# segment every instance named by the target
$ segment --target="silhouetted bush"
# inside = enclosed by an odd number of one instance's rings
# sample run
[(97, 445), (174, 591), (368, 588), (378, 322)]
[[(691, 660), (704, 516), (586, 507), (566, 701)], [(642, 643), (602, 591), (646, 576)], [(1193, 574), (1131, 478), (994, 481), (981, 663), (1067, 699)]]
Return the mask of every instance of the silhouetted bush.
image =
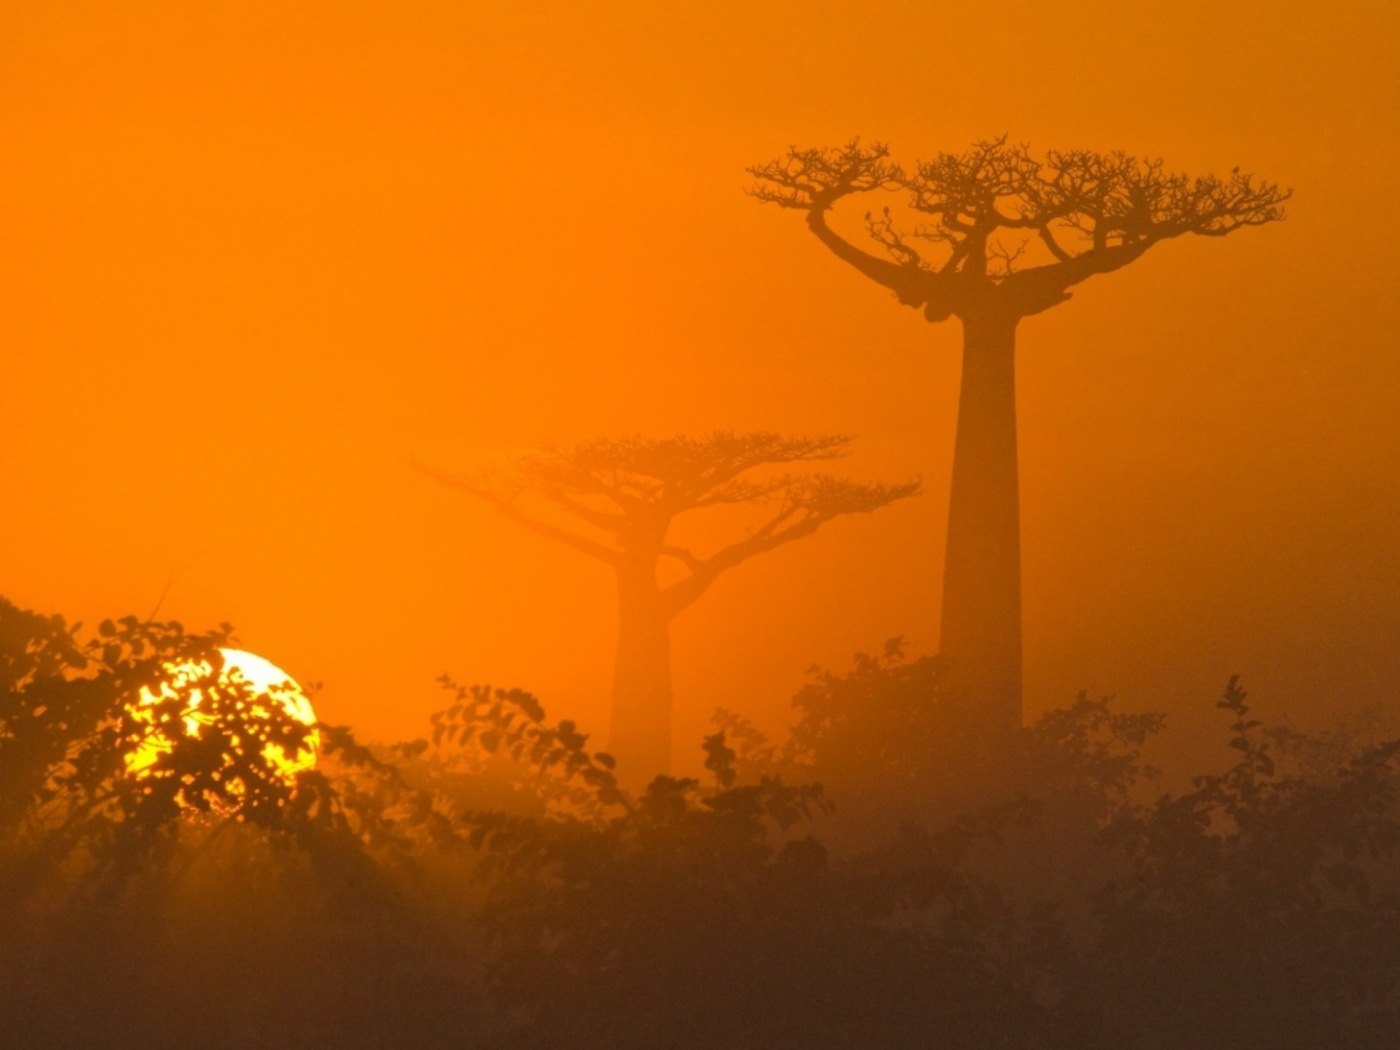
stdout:
[(1220, 705), (1234, 716), (1231, 742), (1239, 761), (1223, 775), (1197, 777), (1192, 792), (1124, 811), (1110, 829), (1109, 842), (1130, 859), (1130, 872), (1094, 896), (1103, 927), (1088, 985), (1113, 1018), (1112, 1027), (1135, 1045), (1176, 1047), (1375, 1048), (1396, 1046), (1400, 941), (1397, 798), (1397, 740), (1367, 749), (1320, 783), (1276, 774), (1269, 740), (1245, 703), (1246, 695), (1233, 678)]
[[(208, 735), (179, 736), (143, 777), (129, 775), (127, 757), (149, 729), (128, 707), (171, 663), (198, 657), (215, 669), (227, 629), (202, 635), (130, 619), (102, 625), (94, 636), (0, 600), (0, 1022), (7, 1046), (44, 1047), (790, 1048), (921, 1047), (1093, 1050), (1377, 1049), (1397, 1045), (1400, 971), (1397, 740), (1342, 751), (1260, 725), (1233, 680), (1223, 699), (1236, 762), (1176, 795), (1146, 798), (1142, 746), (1162, 721), (1084, 698), (1017, 734), (979, 741), (945, 714), (937, 659), (906, 660), (897, 642), (843, 674), (818, 671), (797, 696), (791, 738), (773, 743), (732, 711), (704, 742), (705, 780), (661, 778), (634, 792), (571, 721), (553, 721), (530, 693), (444, 682), (452, 697), (422, 740), (366, 748), (347, 729), (319, 725), (320, 762), (290, 782), (266, 764), (265, 740), (297, 746), (309, 729), (273, 715), (252, 724), (239, 684), (198, 679), (222, 720)], [(1279, 742), (1307, 760), (1276, 769)], [(178, 718), (178, 697), (157, 715)]]
[[(429, 844), (445, 845), (453, 833), (429, 795), (411, 788), (342, 729), (320, 725), (321, 764), (289, 782), (264, 751), (269, 742), (296, 751), (311, 730), (272, 706), (254, 714), (244, 702), (250, 686), (217, 680), (228, 630), (188, 636), (177, 623), (105, 622), (89, 641), (61, 619), (25, 612), (0, 598), (0, 924), (0, 1025), (6, 1045), (30, 1047), (316, 1047), (386, 1046), (413, 1032), (418, 1046), (460, 1046), (464, 1027), (483, 1028), (475, 957), (443, 933), (454, 925), (425, 893), (418, 858)], [(194, 737), (172, 728), (169, 748), (139, 777), (127, 773), (128, 760), (153, 728), (132, 710), (142, 689), (170, 679), (167, 667), (193, 660), (207, 662), (210, 672), (183, 684), (202, 691), (200, 711), (217, 717)], [(177, 695), (154, 705), (155, 726), (176, 727), (189, 698)]]

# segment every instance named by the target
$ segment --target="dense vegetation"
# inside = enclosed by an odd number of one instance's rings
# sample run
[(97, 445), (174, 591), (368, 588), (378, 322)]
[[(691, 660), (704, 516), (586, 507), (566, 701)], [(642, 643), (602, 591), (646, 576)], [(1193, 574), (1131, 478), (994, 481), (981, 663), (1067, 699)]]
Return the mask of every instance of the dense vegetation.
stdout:
[[(144, 777), (127, 774), (127, 757), (149, 730), (127, 707), (171, 662), (197, 655), (214, 663), (228, 631), (191, 635), (174, 623), (104, 622), (94, 635), (0, 600), (0, 1020), (7, 1045), (29, 1047), (441, 1047), (778, 1048), (901, 1047), (1195, 1050), (1394, 1047), (1400, 1039), (1400, 885), (1397, 756), (1400, 742), (1311, 740), (1262, 726), (1234, 680), (1219, 702), (1234, 764), (1169, 795), (1155, 791), (1141, 752), (1162, 721), (1085, 698), (1003, 739), (978, 738), (951, 716), (936, 658), (906, 659), (897, 642), (844, 673), (818, 672), (797, 696), (789, 738), (772, 743), (734, 712), (722, 712), (704, 747), (706, 779), (656, 778), (641, 793), (623, 789), (610, 758), (525, 692), (445, 684), (450, 700), (420, 741), (366, 748), (346, 729), (321, 725), (321, 763), (288, 783), (266, 764), (264, 744), (299, 745), (309, 730), (287, 718), (249, 716), (235, 689), (205, 689), (222, 716), (217, 729), (181, 737)], [(179, 700), (169, 700), (158, 717), (179, 719)]]

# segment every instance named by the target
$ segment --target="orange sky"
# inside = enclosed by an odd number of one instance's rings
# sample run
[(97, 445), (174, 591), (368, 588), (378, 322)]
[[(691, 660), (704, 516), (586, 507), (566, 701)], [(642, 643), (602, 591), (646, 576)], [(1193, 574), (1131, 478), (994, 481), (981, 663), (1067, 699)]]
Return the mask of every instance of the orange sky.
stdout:
[(0, 591), (23, 605), (87, 620), (153, 609), (198, 628), (232, 620), (243, 646), (324, 687), (320, 713), (380, 737), (416, 734), (439, 701), (435, 675), (533, 688), (552, 709), (601, 728), (610, 670), (614, 599), (606, 568), (529, 535), (407, 469), (412, 455), (451, 467), (498, 460), (540, 442), (724, 428), (858, 434), (851, 474), (924, 478), (926, 495), (744, 565), (675, 624), (680, 753), (721, 703), (777, 726), (804, 670), (905, 633), (917, 652), (933, 649), (958, 367), (956, 324), (932, 326), (824, 253), (794, 216), (746, 199), (744, 167), (797, 145), (883, 139), (906, 161), (1005, 132), (1036, 147), (1128, 148), (1192, 172), (1241, 166), (1295, 187), (1287, 223), (1218, 240), (1175, 241), (1021, 326), (1019, 369), (1028, 706), (1039, 711), (1088, 688), (1194, 721), (1233, 671), (1275, 712), (1393, 704), (1400, 681), (1400, 315), (1394, 230), (1400, 225), (1400, 8), (1391, 0), (1008, 3), (987, 7), (920, 2), (262, 2), (8, 0), (0, 9), (0, 456)]

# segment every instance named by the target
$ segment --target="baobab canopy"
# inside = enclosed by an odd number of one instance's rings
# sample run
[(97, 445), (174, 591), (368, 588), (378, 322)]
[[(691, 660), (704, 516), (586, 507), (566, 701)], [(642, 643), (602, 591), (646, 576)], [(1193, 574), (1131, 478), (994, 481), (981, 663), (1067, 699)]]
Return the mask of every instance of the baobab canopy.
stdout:
[[(940, 153), (907, 169), (890, 159), (888, 146), (854, 141), (837, 148), (790, 149), (783, 157), (749, 169), (757, 180), (752, 192), (758, 200), (806, 212), (813, 231), (839, 256), (871, 278), (893, 290), (904, 305), (922, 308), (931, 322), (991, 309), (1020, 316), (1035, 314), (1069, 298), (1069, 288), (1094, 275), (1122, 268), (1159, 242), (1187, 234), (1216, 236), (1281, 219), (1289, 191), (1235, 169), (1226, 177), (1191, 177), (1169, 171), (1160, 159), (1144, 160), (1120, 151), (1048, 150), (1042, 156), (1003, 137), (978, 142), (965, 153)], [(902, 230), (887, 205), (864, 213), (866, 230), (882, 254), (865, 253), (829, 230), (824, 214), (843, 197), (880, 190), (902, 192), (908, 208), (927, 221)]]

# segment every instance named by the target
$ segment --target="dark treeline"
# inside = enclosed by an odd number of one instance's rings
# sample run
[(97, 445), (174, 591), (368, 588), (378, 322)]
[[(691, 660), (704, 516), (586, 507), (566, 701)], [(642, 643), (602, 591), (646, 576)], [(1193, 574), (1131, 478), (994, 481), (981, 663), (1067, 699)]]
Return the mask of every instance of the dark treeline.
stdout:
[[(180, 735), (144, 776), (128, 775), (126, 757), (150, 729), (128, 707), (172, 662), (198, 656), (216, 666), (227, 630), (199, 635), (130, 618), (87, 632), (0, 601), (0, 1027), (14, 1047), (816, 1048), (899, 1047), (1211, 1050), (1397, 1046), (1400, 963), (1396, 742), (1314, 740), (1262, 724), (1233, 680), (1218, 703), (1233, 765), (1161, 795), (1142, 751), (1163, 720), (1085, 698), (992, 745), (959, 727), (935, 658), (906, 659), (898, 642), (842, 672), (817, 672), (795, 698), (791, 734), (773, 742), (730, 711), (703, 742), (704, 779), (657, 777), (639, 792), (623, 789), (614, 761), (525, 692), (445, 684), (448, 702), (419, 741), (366, 748), (346, 729), (320, 725), (321, 761), (289, 782), (268, 765), (266, 744), (295, 749), (310, 730), (286, 717), (249, 715), (236, 687), (200, 685), (219, 720), (196, 737)], [(160, 721), (181, 717), (176, 697), (155, 708)]]

